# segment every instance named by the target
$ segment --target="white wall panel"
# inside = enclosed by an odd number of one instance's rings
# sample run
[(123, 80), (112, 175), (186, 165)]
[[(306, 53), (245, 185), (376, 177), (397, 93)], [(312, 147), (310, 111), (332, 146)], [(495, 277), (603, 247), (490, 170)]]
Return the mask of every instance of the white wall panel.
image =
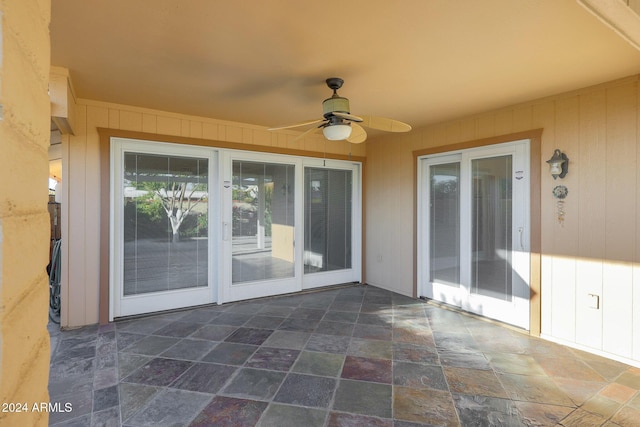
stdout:
[(603, 268), (603, 296), (602, 300), (603, 316), (603, 351), (631, 359), (632, 353), (633, 300), (632, 296), (633, 276), (632, 263), (606, 262)]
[(603, 261), (586, 259), (578, 259), (576, 266), (576, 293), (575, 297), (576, 301), (576, 343), (596, 349), (602, 348), (602, 334), (603, 328), (602, 303)]
[(551, 330), (551, 335), (557, 338), (570, 341), (574, 341), (576, 336), (576, 306), (575, 302), (576, 288), (576, 260), (572, 258), (563, 256), (557, 256), (552, 259), (551, 266), (551, 295), (552, 303), (551, 308), (552, 312), (551, 317), (552, 321)]

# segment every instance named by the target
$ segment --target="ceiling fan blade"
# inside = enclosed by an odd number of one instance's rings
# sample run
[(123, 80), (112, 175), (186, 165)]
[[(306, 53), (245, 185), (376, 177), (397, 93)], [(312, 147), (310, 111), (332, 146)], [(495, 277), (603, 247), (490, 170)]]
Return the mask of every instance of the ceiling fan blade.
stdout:
[(363, 127), (355, 123), (351, 123), (352, 130), (351, 134), (347, 140), (348, 142), (352, 143), (357, 144), (361, 143), (365, 141), (367, 137), (367, 133)]
[(308, 120), (306, 121), (293, 124), (274, 127), (268, 128), (269, 131), (279, 130), (292, 128), (306, 126), (322, 122), (326, 120), (327, 119), (321, 118), (323, 119)]
[(357, 116), (345, 113), (339, 112), (333, 112), (332, 114), (335, 116), (348, 120), (352, 122), (362, 122), (363, 120), (362, 118)]
[(395, 120), (387, 118), (382, 117), (368, 116), (362, 116), (363, 120), (361, 125), (369, 128), (391, 132), (409, 132), (412, 128), (411, 126), (405, 123)]
[(297, 141), (313, 133), (319, 131), (317, 130), (321, 129), (321, 125), (320, 127), (313, 127), (303, 132), (299, 135), (294, 138), (293, 140), (289, 141), (289, 143), (292, 143)]

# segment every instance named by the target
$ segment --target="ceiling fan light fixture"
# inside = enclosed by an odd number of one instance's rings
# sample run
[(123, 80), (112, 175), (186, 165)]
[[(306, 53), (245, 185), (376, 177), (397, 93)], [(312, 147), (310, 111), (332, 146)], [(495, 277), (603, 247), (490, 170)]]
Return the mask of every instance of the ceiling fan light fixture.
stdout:
[(363, 127), (392, 132), (407, 132), (411, 130), (411, 126), (399, 121), (383, 117), (365, 116), (361, 117), (350, 114), (349, 100), (338, 95), (337, 90), (341, 88), (344, 82), (341, 78), (331, 77), (326, 80), (327, 86), (334, 91), (331, 97), (323, 101), (323, 119), (307, 121), (291, 125), (269, 128), (271, 130), (287, 129), (302, 126), (308, 126), (321, 123), (317, 126), (309, 129), (294, 138), (293, 141), (297, 141), (322, 128), (325, 139), (332, 141), (347, 140), (350, 144), (359, 144), (366, 140), (367, 134)]
[(323, 133), (326, 139), (334, 141), (347, 139), (351, 134), (352, 129), (350, 125), (341, 123), (337, 124), (329, 124), (323, 128)]

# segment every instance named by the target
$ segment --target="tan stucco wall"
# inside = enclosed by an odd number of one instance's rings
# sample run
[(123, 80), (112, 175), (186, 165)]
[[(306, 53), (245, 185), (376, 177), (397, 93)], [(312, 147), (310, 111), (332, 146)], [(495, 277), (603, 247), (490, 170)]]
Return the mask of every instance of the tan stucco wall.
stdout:
[(328, 154), (348, 155), (365, 156), (365, 144), (353, 145), (343, 142), (326, 144), (322, 136), (314, 136), (291, 142), (298, 133), (292, 132), (270, 132), (263, 127), (121, 105), (77, 99), (74, 135), (64, 135), (62, 140), (63, 170), (62, 193), (62, 234), (68, 245), (63, 247), (62, 300), (62, 314), (61, 323), (63, 328), (98, 323), (100, 252), (100, 215), (109, 215), (108, 208), (100, 205), (100, 142), (98, 128), (111, 129), (162, 135), (159, 140), (170, 142), (172, 136), (208, 140), (213, 148), (219, 142), (246, 144), (248, 149), (254, 146), (309, 152), (318, 157), (326, 149)]
[(2, 0), (0, 4), (1, 34), (0, 43), (0, 104), (3, 108), (0, 123), (0, 151), (4, 160), (0, 173), (0, 358), (0, 403), (27, 403), (26, 412), (17, 412), (7, 405), (8, 412), (0, 411), (0, 425), (15, 426), (48, 425), (48, 413), (33, 411), (33, 404), (48, 402), (49, 336), (46, 328), (48, 317), (48, 283), (45, 270), (48, 260), (49, 218), (47, 208), (47, 186), (50, 107), (47, 91), (50, 60), (49, 28), (50, 0)]
[[(640, 212), (640, 75), (528, 103), (435, 125), (403, 135), (384, 136), (368, 143), (366, 183), (367, 282), (408, 295), (413, 294), (415, 261), (414, 248), (415, 183), (413, 151), (542, 128), (541, 191), (542, 301), (542, 335), (555, 340), (619, 357), (640, 361)], [(555, 148), (561, 149), (570, 159), (569, 173), (564, 180), (553, 180), (544, 161), (551, 157)], [(566, 202), (564, 227), (555, 218), (555, 201), (551, 192), (557, 184), (567, 185), (569, 192)], [(602, 306), (597, 310), (589, 308), (588, 293), (600, 294)]]

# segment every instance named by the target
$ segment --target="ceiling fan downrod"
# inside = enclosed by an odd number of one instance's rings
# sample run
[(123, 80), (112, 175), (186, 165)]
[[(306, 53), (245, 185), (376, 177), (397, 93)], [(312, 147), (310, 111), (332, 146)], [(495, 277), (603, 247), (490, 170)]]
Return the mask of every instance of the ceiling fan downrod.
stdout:
[(328, 87), (334, 91), (334, 96), (337, 96), (337, 90), (341, 88), (344, 82), (344, 80), (340, 78), (336, 77), (326, 78), (326, 83)]

